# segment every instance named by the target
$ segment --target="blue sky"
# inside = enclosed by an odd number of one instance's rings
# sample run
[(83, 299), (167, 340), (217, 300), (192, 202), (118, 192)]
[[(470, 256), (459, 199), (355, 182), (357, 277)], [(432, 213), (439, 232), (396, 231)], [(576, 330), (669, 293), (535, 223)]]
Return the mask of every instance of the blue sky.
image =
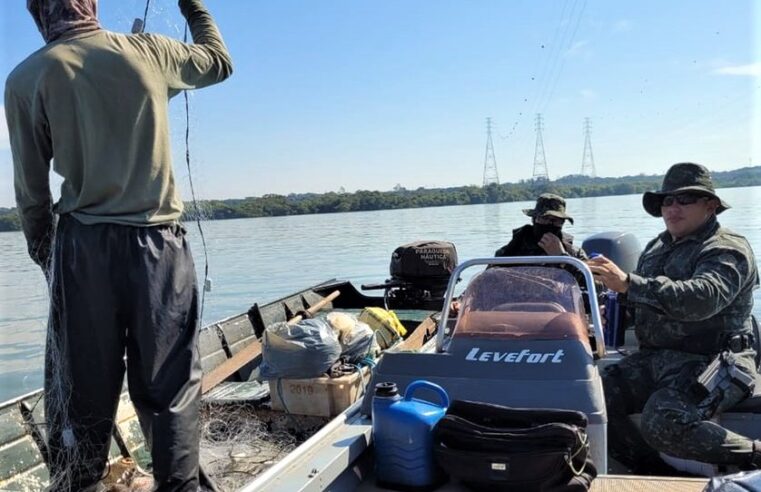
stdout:
[[(613, 2), (606, 0), (509, 1), (365, 0), (298, 1), (206, 0), (232, 53), (236, 73), (226, 83), (194, 93), (191, 100), (193, 178), (201, 198), (233, 198), (274, 193), (391, 188), (398, 183), (408, 188), (480, 184), (483, 171), (486, 116), (492, 116), (496, 126), (493, 138), (501, 182), (530, 178), (534, 154), (534, 113), (544, 114), (544, 143), (550, 177), (580, 172), (584, 117), (592, 118), (592, 142), (598, 176), (663, 172), (670, 163), (691, 159), (719, 171), (761, 162), (761, 2), (741, 1), (727, 3), (703, 0)], [(22, 1), (0, 1), (0, 79), (43, 43)], [(142, 15), (145, 3), (137, 0), (100, 0), (102, 26), (115, 31), (128, 31), (134, 17)], [(180, 38), (182, 25), (175, 0), (152, 0), (147, 29)], [(12, 168), (5, 121), (0, 126), (0, 207), (13, 205)], [(171, 109), (178, 181), (187, 189), (187, 173), (181, 159), (184, 115), (178, 98)]]

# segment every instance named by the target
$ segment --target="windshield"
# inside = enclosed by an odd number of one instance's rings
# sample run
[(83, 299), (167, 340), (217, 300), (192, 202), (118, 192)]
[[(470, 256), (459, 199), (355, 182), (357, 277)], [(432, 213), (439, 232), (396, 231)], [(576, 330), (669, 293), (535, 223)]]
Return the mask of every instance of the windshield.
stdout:
[(552, 339), (574, 338), (588, 340), (587, 330), (581, 291), (572, 274), (562, 268), (542, 266), (492, 267), (473, 278), (461, 297), (458, 316), (453, 336), (494, 336), (515, 338)]

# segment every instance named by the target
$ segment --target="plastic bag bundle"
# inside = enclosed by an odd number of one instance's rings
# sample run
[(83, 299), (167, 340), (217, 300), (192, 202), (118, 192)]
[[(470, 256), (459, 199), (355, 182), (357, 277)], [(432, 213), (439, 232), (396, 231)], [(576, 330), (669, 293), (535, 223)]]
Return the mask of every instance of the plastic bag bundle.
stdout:
[(338, 312), (332, 312), (327, 315), (326, 319), (336, 332), (342, 349), (341, 356), (353, 363), (358, 362), (368, 356), (375, 358), (380, 350), (375, 339), (373, 330), (366, 324), (358, 320), (354, 315)]
[(262, 362), (260, 370), (260, 379), (276, 379), (281, 378), (292, 379), (317, 377), (323, 375), (340, 356), (342, 350), (337, 334), (325, 319), (308, 319), (292, 325), (282, 322), (268, 326), (263, 333), (262, 350)]

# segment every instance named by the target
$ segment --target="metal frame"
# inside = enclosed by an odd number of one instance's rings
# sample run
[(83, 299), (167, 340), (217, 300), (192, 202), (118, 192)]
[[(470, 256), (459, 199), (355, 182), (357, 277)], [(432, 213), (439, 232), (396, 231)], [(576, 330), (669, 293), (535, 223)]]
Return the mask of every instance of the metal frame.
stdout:
[(598, 358), (602, 358), (606, 355), (599, 304), (597, 299), (593, 275), (585, 263), (576, 258), (564, 256), (527, 256), (525, 257), (511, 257), (477, 258), (466, 261), (458, 265), (452, 273), (447, 289), (442, 310), (436, 341), (436, 352), (444, 352), (445, 338), (445, 330), (449, 317), (449, 309), (454, 296), (455, 287), (463, 271), (474, 266), (505, 265), (544, 265), (561, 264), (573, 266), (583, 274), (589, 290), (589, 301)]

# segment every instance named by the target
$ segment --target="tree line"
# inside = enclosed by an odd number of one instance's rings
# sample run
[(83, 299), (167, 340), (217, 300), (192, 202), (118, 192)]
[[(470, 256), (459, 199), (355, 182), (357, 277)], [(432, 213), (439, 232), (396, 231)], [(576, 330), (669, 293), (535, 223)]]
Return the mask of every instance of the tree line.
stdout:
[[(446, 188), (408, 190), (398, 186), (392, 191), (376, 191), (360, 190), (353, 193), (313, 193), (282, 195), (268, 194), (261, 197), (250, 197), (242, 199), (212, 200), (199, 201), (197, 211), (191, 202), (186, 204), (183, 220), (192, 220), (198, 215), (207, 220), (348, 212), (508, 202), (534, 200), (540, 193), (551, 192), (570, 198), (634, 194), (659, 189), (663, 175), (641, 175), (610, 178), (595, 178), (579, 175), (569, 175), (553, 181), (542, 180), (536, 181), (530, 180), (513, 183), (492, 184), (484, 187), (474, 185)], [(712, 173), (717, 187), (761, 186), (761, 165), (729, 171)], [(20, 222), (16, 209), (0, 209), (0, 231), (11, 231), (20, 230)]]

